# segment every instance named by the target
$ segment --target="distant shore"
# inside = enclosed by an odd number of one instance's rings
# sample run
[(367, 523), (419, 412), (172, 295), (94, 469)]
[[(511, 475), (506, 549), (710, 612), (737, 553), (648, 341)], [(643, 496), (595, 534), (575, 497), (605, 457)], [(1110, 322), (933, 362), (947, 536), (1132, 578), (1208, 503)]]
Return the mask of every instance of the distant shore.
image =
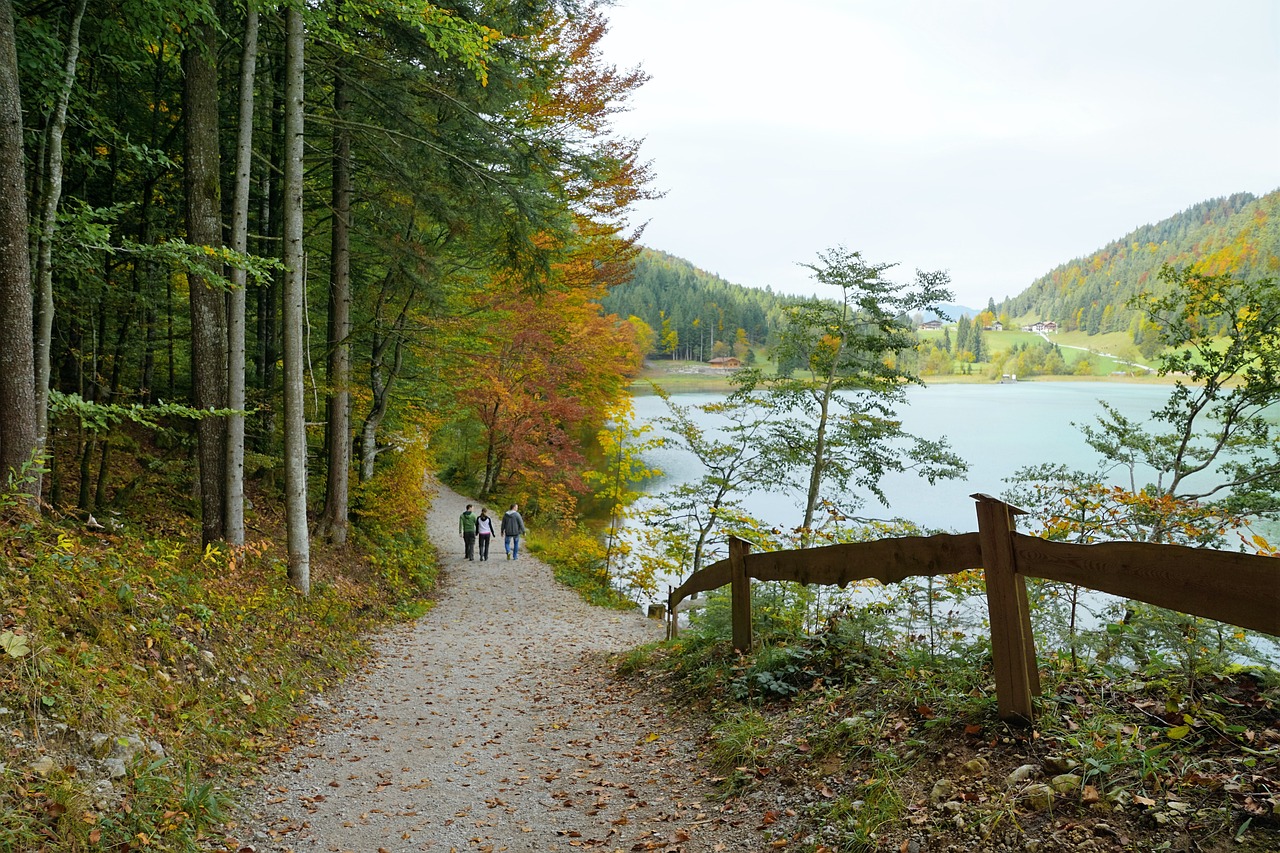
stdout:
[[(731, 379), (733, 370), (721, 370), (690, 362), (676, 362), (672, 365), (649, 361), (630, 387), (632, 394), (653, 394), (653, 383), (670, 393), (727, 393), (733, 390)], [(1106, 382), (1148, 385), (1172, 385), (1177, 377), (1151, 374), (1113, 374), (1104, 376), (1042, 375), (1018, 379), (1018, 383), (1039, 382)], [(926, 385), (951, 384), (989, 385), (998, 382), (984, 375), (971, 375), (949, 374), (923, 377)]]

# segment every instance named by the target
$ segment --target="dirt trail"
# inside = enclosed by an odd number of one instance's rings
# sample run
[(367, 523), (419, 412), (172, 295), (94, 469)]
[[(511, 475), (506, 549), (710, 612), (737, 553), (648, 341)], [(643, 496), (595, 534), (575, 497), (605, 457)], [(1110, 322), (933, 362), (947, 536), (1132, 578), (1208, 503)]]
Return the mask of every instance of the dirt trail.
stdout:
[(250, 851), (460, 851), (670, 850), (679, 851), (749, 850), (764, 846), (742, 819), (714, 802), (696, 754), (696, 733), (679, 729), (663, 710), (611, 675), (604, 656), (658, 638), (661, 625), (636, 614), (592, 608), (554, 581), (549, 567), (526, 554), (508, 562), (497, 540), (489, 561), (464, 561), (456, 520), (467, 500), (441, 486), (427, 524), (442, 557), (444, 580), (438, 604), (422, 619), (379, 635), (372, 662), (336, 695), (316, 700), (315, 729), (263, 784), (244, 832)]

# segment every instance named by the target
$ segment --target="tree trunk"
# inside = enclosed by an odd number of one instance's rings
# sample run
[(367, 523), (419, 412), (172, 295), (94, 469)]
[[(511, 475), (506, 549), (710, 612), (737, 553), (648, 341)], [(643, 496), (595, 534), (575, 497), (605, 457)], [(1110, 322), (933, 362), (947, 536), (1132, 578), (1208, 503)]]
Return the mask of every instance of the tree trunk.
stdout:
[(495, 400), (487, 427), (485, 431), (486, 445), (485, 467), (480, 491), (482, 496), (486, 496), (496, 488), (497, 467), (498, 463), (496, 456), (497, 426), (500, 410), (500, 403)]
[[(282, 171), (278, 141), (283, 138), (283, 76), (284, 64), (276, 51), (269, 50), (261, 57), (268, 68), (262, 76), (262, 100), (270, 121), (268, 157), (271, 163), (259, 171), (260, 188), (259, 229), (260, 235), (258, 254), (266, 257), (281, 254), (277, 242), (280, 236), (280, 182), (274, 177)], [(279, 450), (276, 444), (276, 419), (278, 412), (273, 403), (279, 354), (279, 279), (274, 272), (257, 287), (257, 349), (256, 356), (257, 386), (261, 400), (271, 402), (260, 407), (256, 433), (256, 448), (259, 452), (274, 454)]]
[[(385, 324), (384, 313), (396, 272), (393, 267), (384, 277), (374, 313), (373, 336), (370, 358), (370, 388), (372, 395), (371, 409), (362, 426), (360, 477), (361, 482), (368, 482), (374, 475), (376, 458), (380, 451), (377, 441), (377, 431), (388, 409), (391, 388), (403, 365), (403, 336), (407, 321), (407, 310), (416, 297), (416, 288), (411, 288), (399, 314), (389, 327)], [(387, 369), (386, 360), (388, 346), (392, 348), (392, 366)]]
[[(37, 429), (35, 402), (33, 316), (21, 102), (11, 0), (0, 0), (0, 491), (7, 491), (26, 465), (34, 459), (37, 449)], [(33, 482), (16, 484), (18, 492), (30, 495), (30, 504), (37, 505)]]
[[(254, 112), (254, 84), (259, 19), (256, 7), (250, 4), (247, 14), (241, 68), (239, 118), (231, 235), (231, 247), (242, 254), (247, 252), (248, 218)], [(228, 299), (228, 408), (242, 412), (246, 406), (246, 371), (245, 328), (247, 272), (236, 266), (231, 271), (233, 287)], [(227, 423), (226, 460), (226, 539), (232, 546), (242, 546), (245, 541), (244, 516), (244, 482), (245, 418), (243, 414), (231, 414)]]
[(90, 499), (92, 476), (92, 458), (95, 445), (94, 434), (86, 431), (83, 444), (81, 448), (79, 470), (79, 482), (77, 502), (77, 509), (90, 514), (93, 510)]
[(829, 416), (830, 394), (829, 388), (823, 394), (819, 403), (820, 415), (815, 434), (814, 453), (810, 470), (810, 478), (806, 496), (805, 510), (801, 533), (801, 548), (808, 548), (813, 539), (812, 526), (820, 492), (826, 452), (825, 437)]
[[(43, 453), (48, 433), (48, 397), (51, 368), (52, 327), (54, 310), (52, 275), (52, 248), (56, 226), (56, 215), (62, 191), (63, 159), (63, 141), (69, 97), (75, 81), (79, 50), (79, 34), (87, 0), (79, 0), (73, 12), (68, 34), (67, 49), (61, 84), (54, 107), (47, 121), (44, 137), (45, 161), (42, 181), (39, 189), (38, 232), (35, 276), (38, 307), (36, 318), (35, 359), (35, 410), (38, 450)], [(38, 474), (34, 489), (38, 495), (42, 487)]]
[(334, 78), (334, 96), (335, 122), (333, 140), (331, 266), (329, 306), (328, 416), (326, 426), (328, 457), (325, 506), (320, 529), (334, 544), (344, 544), (347, 536), (351, 451), (350, 422), (350, 312), (351, 292), (349, 231), (351, 207), (351, 135), (344, 123), (349, 107), (349, 92), (341, 67)]
[(303, 262), (303, 52), (304, 48), (302, 16), (297, 4), (289, 4), (286, 13), (286, 82), (285, 91), (283, 204), (284, 208), (284, 396), (285, 491), (289, 581), (305, 595), (309, 593), (309, 543), (306, 510), (307, 475), (306, 460), (307, 449), (304, 416), (304, 396), (303, 305), (305, 284)]
[(93, 501), (94, 508), (100, 512), (107, 504), (107, 485), (109, 481), (110, 442), (109, 438), (103, 438), (101, 447), (98, 472)]
[[(199, 246), (222, 246), (220, 197), (217, 52), (216, 29), (205, 22), (192, 23), (188, 33), (190, 40), (182, 54), (185, 79), (184, 101), (186, 222), (188, 243)], [(191, 319), (192, 405), (201, 410), (226, 407), (226, 350), (227, 330), (225, 293), (202, 276), (188, 272)], [(220, 417), (202, 417), (197, 423), (199, 482), (202, 507), (202, 542), (207, 545), (225, 537), (225, 451), (226, 423)]]
[[(391, 387), (402, 366), (403, 358), (402, 347), (399, 337), (399, 328), (375, 342), (370, 370), (373, 405), (362, 426), (360, 482), (368, 482), (374, 475), (376, 458), (380, 451), (377, 442), (377, 432), (389, 406)], [(393, 345), (393, 363), (389, 371), (384, 361), (385, 350), (388, 345)]]

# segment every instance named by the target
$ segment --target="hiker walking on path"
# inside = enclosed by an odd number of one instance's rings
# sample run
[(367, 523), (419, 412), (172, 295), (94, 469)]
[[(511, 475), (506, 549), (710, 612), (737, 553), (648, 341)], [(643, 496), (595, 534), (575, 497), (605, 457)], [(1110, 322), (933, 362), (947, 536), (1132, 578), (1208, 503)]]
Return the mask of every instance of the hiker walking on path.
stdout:
[(479, 550), (479, 560), (488, 561), (490, 544), (495, 531), (492, 517), (487, 514), (487, 508), (482, 508), (476, 521)]
[(477, 532), (477, 518), (472, 511), (472, 504), (467, 504), (465, 510), (459, 518), (459, 532), (464, 540), (464, 558), (468, 560), (474, 560), (475, 543)]
[(518, 510), (518, 504), (513, 503), (508, 511), (504, 514), (501, 524), (501, 531), (504, 537), (504, 545), (508, 559), (518, 559), (519, 543), (520, 536), (525, 535), (525, 526), (521, 515)]

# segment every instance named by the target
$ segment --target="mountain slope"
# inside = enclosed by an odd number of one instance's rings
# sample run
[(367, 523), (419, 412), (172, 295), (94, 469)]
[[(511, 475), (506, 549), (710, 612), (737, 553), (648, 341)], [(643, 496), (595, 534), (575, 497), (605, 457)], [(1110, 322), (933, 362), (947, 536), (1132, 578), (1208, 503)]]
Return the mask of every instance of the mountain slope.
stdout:
[(631, 280), (611, 289), (601, 303), (605, 310), (623, 317), (638, 316), (662, 336), (673, 335), (665, 344), (661, 336), (658, 344), (663, 352), (684, 358), (709, 359), (717, 342), (730, 348), (737, 342), (739, 329), (750, 344), (762, 344), (780, 317), (782, 306), (795, 299), (776, 294), (770, 289), (761, 290), (733, 284), (716, 275), (697, 268), (687, 260), (659, 251), (645, 248), (638, 257)]
[(1168, 219), (1141, 227), (1089, 255), (1064, 263), (1040, 278), (1019, 295), (1006, 300), (999, 308), (1015, 320), (1054, 320), (1063, 331), (1083, 330), (1091, 334), (1128, 330), (1136, 313), (1124, 306), (1129, 299), (1145, 289), (1159, 294), (1164, 287), (1156, 276), (1164, 263), (1182, 267), (1193, 264), (1210, 274), (1228, 273), (1247, 278), (1274, 276), (1280, 268), (1280, 189), (1261, 197), (1241, 193), (1200, 203)]

